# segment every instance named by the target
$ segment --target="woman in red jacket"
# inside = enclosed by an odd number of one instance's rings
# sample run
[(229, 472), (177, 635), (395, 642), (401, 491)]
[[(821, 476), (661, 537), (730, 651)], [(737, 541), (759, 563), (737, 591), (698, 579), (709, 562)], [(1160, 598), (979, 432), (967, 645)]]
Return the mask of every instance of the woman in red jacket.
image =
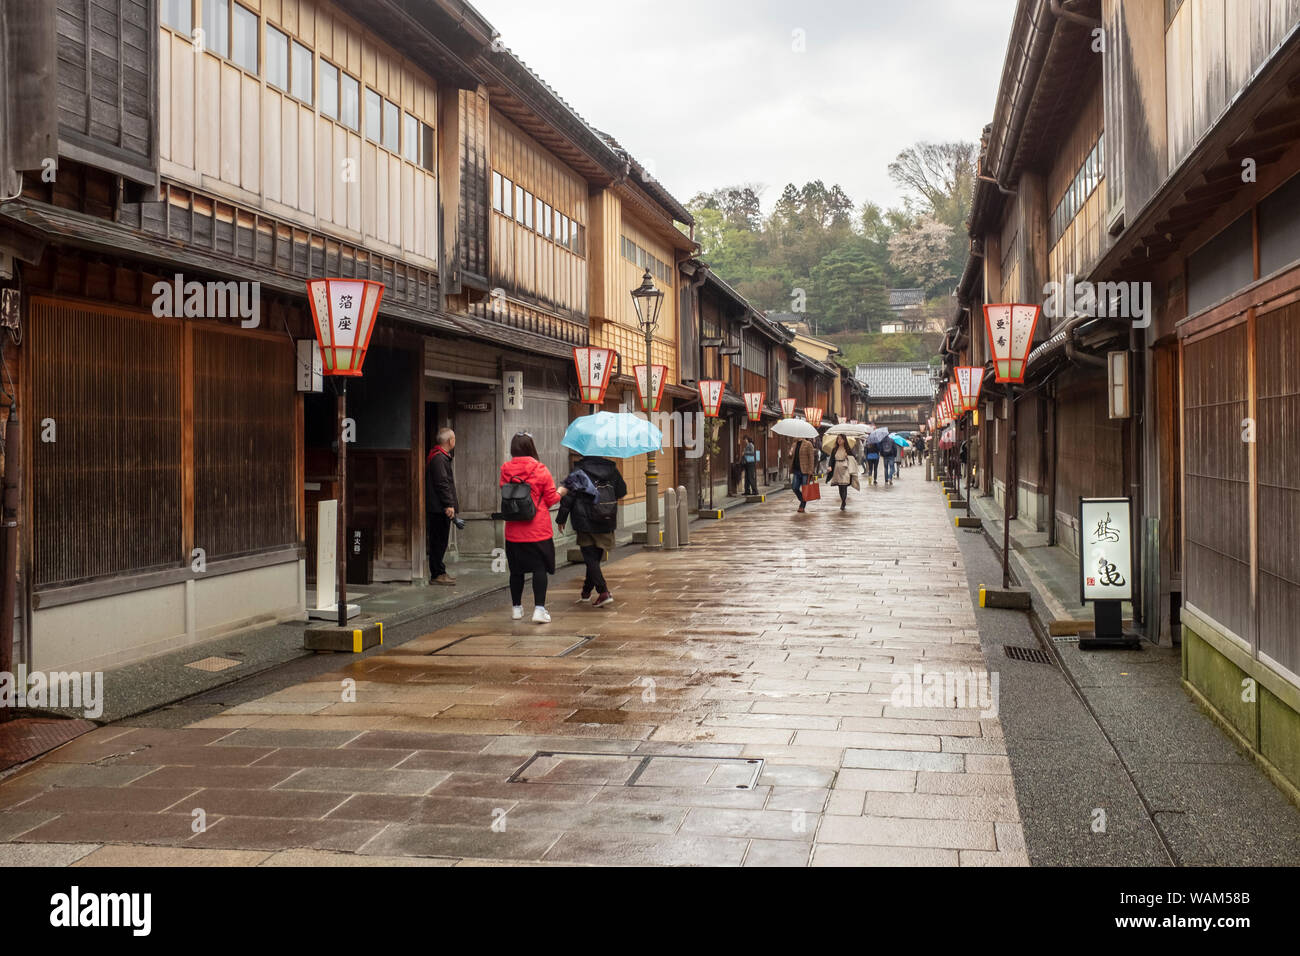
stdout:
[(512, 619), (521, 619), (523, 614), (522, 599), (525, 574), (531, 573), (535, 605), (532, 621), (536, 623), (550, 623), (550, 616), (545, 606), (549, 575), (556, 573), (552, 523), (549, 508), (558, 503), (567, 490), (562, 487), (557, 489), (551, 473), (538, 459), (533, 437), (521, 431), (512, 438), (510, 451), (512, 458), (501, 467), (499, 485), (504, 486), (513, 481), (528, 482), (536, 513), (530, 521), (505, 521), (506, 554), (510, 575), (509, 581), (512, 603)]

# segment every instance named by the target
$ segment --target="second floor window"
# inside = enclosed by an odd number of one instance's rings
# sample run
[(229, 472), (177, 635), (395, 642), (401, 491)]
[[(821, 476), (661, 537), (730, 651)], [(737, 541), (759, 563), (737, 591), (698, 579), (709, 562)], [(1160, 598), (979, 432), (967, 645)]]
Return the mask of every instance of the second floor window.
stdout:
[(359, 130), (360, 112), (359, 89), (359, 81), (345, 73), (341, 75), (340, 88), (340, 121), (349, 128), (355, 131)]
[(311, 49), (293, 40), (290, 82), (290, 93), (296, 98), (309, 105), (313, 102), (312, 93), (312, 63), (313, 55)]
[(188, 36), (192, 33), (192, 0), (162, 0), (160, 14), (162, 24)]
[(318, 83), (320, 94), (320, 111), (323, 116), (336, 120), (339, 118), (339, 72), (337, 68), (323, 59), (319, 60), (319, 76)]
[(289, 70), (288, 51), (289, 41), (288, 36), (268, 23), (265, 29), (265, 45), (266, 59), (265, 74), (267, 82), (281, 90), (287, 92), (289, 88)]
[(222, 57), (229, 57), (230, 5), (228, 0), (207, 0), (202, 6), (203, 48)]
[(258, 73), (258, 18), (256, 14), (238, 4), (233, 4), (231, 59), (241, 68), (253, 74)]

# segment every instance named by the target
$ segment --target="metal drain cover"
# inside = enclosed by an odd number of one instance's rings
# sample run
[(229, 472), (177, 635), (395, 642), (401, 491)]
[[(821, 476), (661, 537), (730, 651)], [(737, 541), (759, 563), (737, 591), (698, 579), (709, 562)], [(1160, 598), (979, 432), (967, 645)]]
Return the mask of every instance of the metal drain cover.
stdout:
[(1050, 665), (1054, 663), (1052, 657), (1045, 652), (1039, 649), (1013, 645), (1003, 645), (1004, 652), (1007, 657), (1017, 660)]
[(535, 783), (636, 787), (693, 787), (753, 790), (763, 770), (764, 760), (757, 758), (574, 752), (537, 751), (508, 778), (507, 782), (524, 784)]

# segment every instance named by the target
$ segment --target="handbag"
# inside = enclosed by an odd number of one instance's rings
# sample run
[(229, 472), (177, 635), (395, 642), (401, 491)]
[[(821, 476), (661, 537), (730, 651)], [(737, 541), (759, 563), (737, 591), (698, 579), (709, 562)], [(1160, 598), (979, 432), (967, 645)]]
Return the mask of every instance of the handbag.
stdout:
[(803, 485), (800, 489), (804, 502), (820, 500), (821, 496), (820, 485), (814, 481)]
[(854, 473), (850, 475), (850, 482), (852, 487), (856, 490), (860, 490), (860, 483), (858, 474)]

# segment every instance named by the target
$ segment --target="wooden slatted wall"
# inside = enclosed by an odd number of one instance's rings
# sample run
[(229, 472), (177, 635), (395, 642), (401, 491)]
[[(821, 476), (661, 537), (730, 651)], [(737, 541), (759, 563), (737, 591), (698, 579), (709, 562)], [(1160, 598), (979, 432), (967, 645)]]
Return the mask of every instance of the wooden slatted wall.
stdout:
[(229, 557), (296, 543), (295, 476), (295, 357), (288, 340), (249, 336), (215, 329), (194, 332), (194, 546), (204, 548), (208, 559)]
[[(31, 397), (29, 436), (32, 451), (33, 583), (37, 587), (71, 583), (97, 577), (179, 566), (185, 560), (182, 548), (182, 339), (181, 324), (118, 309), (65, 304), (37, 298), (30, 305)], [(55, 441), (41, 441), (46, 419), (53, 421)]]

